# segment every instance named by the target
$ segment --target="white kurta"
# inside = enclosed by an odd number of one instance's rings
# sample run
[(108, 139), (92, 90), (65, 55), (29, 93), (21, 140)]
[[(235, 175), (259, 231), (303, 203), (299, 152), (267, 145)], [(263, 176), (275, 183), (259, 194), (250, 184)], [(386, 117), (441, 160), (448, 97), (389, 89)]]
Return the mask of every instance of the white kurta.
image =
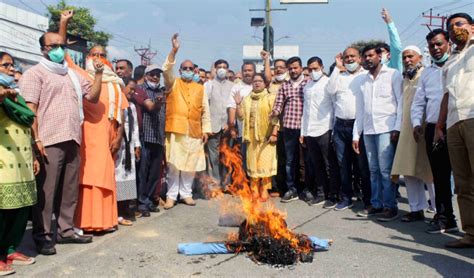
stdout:
[[(117, 201), (136, 199), (137, 197), (136, 171), (135, 166), (135, 148), (140, 146), (139, 134), (137, 116), (136, 108), (134, 104), (130, 102), (129, 104), (131, 109), (131, 116), (126, 108), (124, 111), (124, 123), (125, 135), (130, 142), (129, 146), (131, 157), (131, 170), (125, 170), (125, 150), (126, 146), (125, 141), (125, 137), (122, 141), (121, 147), (117, 154), (117, 158), (115, 162), (115, 172), (117, 187)], [(129, 126), (131, 120), (133, 127), (131, 134), (131, 138), (129, 138), (130, 130)]]

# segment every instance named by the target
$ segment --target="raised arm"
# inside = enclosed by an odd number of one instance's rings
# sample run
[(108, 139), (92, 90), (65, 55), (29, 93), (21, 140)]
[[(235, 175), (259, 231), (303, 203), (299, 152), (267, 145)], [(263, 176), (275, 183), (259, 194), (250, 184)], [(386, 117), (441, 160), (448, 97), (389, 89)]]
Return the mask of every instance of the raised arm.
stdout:
[(180, 45), (179, 41), (178, 40), (178, 33), (175, 33), (171, 39), (172, 43), (172, 48), (169, 54), (168, 55), (166, 60), (162, 67), (164, 79), (165, 87), (168, 92), (172, 87), (174, 83), (175, 79), (175, 77), (173, 71), (173, 66), (175, 65), (176, 61), (176, 55), (179, 49)]
[(390, 45), (390, 60), (389, 67), (392, 68), (397, 69), (400, 73), (403, 72), (402, 55), (402, 45), (400, 37), (397, 29), (393, 20), (387, 9), (383, 8), (382, 11), (382, 17), (387, 25), (389, 35)]
[(341, 71), (340, 69), (344, 67), (342, 59), (342, 53), (339, 53), (335, 58), (336, 65), (331, 75), (327, 85), (326, 88), (327, 92), (332, 95), (336, 94), (338, 88), (337, 87), (339, 76)]
[(58, 33), (63, 39), (66, 44), (67, 41), (67, 29), (69, 22), (72, 18), (74, 14), (74, 11), (72, 10), (66, 10), (61, 13), (59, 24), (59, 29)]
[(272, 79), (271, 69), (270, 62), (270, 54), (267, 52), (263, 50), (260, 52), (264, 65), (264, 73), (266, 81), (266, 82), (267, 87), (270, 83)]
[(102, 85), (102, 77), (104, 68), (104, 64), (98, 59), (94, 59), (93, 63), (95, 71), (95, 75), (93, 83), (91, 89), (90, 93), (85, 95), (84, 98), (88, 101), (92, 103), (97, 103), (99, 99)]

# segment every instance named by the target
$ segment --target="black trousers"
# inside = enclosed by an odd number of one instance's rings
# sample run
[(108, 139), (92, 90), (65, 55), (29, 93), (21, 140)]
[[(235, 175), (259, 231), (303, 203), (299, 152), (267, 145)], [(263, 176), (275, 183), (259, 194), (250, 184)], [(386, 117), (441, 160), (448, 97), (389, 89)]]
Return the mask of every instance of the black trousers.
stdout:
[[(451, 177), (452, 170), (449, 158), (448, 147), (446, 142), (438, 144), (436, 148), (433, 147), (433, 141), (435, 130), (435, 124), (428, 123), (425, 130), (426, 149), (432, 171), (435, 193), (435, 201), (437, 213), (444, 216), (449, 219), (454, 219), (452, 200)], [(443, 131), (446, 135), (446, 130)]]

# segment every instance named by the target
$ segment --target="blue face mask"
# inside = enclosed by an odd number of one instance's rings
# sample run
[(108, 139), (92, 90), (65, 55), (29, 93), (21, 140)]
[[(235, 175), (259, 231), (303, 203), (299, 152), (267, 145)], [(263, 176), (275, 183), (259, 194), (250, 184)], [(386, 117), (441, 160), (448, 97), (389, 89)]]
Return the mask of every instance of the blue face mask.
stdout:
[(442, 63), (446, 62), (450, 55), (446, 52), (440, 59), (436, 59), (433, 57), (431, 57), (431, 59), (434, 63), (438, 64), (442, 64)]
[(52, 62), (54, 62), (60, 64), (64, 61), (65, 53), (63, 48), (62, 47), (58, 47), (53, 49), (48, 52), (48, 56)]
[(187, 81), (189, 81), (193, 80), (194, 74), (194, 72), (192, 71), (182, 71), (181, 74), (181, 78)]
[(381, 62), (383, 65), (387, 65), (389, 63), (388, 54), (382, 54)]
[(197, 83), (201, 80), (200, 79), (199, 74), (194, 74), (193, 77), (193, 81)]

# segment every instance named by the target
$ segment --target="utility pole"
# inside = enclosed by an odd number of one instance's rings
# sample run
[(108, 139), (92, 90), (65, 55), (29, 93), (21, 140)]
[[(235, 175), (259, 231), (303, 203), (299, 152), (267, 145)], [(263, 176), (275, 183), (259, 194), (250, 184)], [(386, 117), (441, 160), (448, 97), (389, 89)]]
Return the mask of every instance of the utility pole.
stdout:
[[(433, 16), (432, 9), (429, 10), (429, 15), (425, 15), (423, 12), (421, 17), (429, 19), (429, 23), (422, 24), (420, 25), (426, 26), (431, 31), (432, 31), (431, 27), (438, 27), (444, 30), (445, 30), (445, 23), (447, 19), (447, 17), (445, 16), (441, 16), (438, 14), (437, 16)], [(441, 20), (441, 24), (434, 24), (434, 19), (437, 20)]]
[(272, 57), (273, 57), (274, 47), (274, 39), (273, 41), (274, 35), (273, 28), (271, 24), (271, 12), (274, 11), (286, 11), (286, 9), (272, 9), (271, 6), (271, 0), (264, 0), (265, 2), (265, 9), (251, 9), (248, 11), (264, 11), (265, 13), (265, 26), (263, 30), (264, 39), (263, 42), (263, 49), (266, 51), (270, 52), (271, 56)]
[(136, 53), (140, 56), (141, 60), (141, 65), (147, 66), (151, 64), (151, 60), (156, 56), (157, 52), (155, 51), (156, 52), (151, 51), (151, 41), (150, 39), (148, 47), (136, 48), (134, 49)]

